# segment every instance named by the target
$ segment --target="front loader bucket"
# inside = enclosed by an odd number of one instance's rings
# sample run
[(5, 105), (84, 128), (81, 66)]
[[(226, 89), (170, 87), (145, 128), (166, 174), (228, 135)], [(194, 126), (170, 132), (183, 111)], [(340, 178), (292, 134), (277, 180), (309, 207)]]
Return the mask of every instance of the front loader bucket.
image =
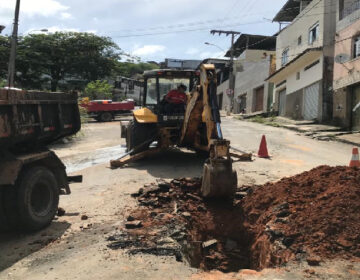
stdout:
[(235, 194), (237, 187), (237, 176), (236, 172), (232, 168), (232, 164), (231, 160), (227, 159), (217, 158), (219, 159), (213, 159), (208, 163), (204, 164), (201, 190), (202, 196), (206, 198), (217, 197), (231, 197)]

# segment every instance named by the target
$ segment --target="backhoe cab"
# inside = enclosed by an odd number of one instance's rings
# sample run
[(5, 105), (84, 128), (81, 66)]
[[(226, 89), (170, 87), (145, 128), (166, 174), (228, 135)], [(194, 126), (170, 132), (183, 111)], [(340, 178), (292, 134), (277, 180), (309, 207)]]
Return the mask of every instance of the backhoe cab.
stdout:
[[(184, 147), (194, 150), (201, 150), (209, 153), (209, 159), (204, 165), (201, 193), (205, 197), (228, 197), (234, 195), (237, 185), (237, 174), (232, 168), (232, 161), (229, 150), (230, 142), (224, 139), (221, 132), (219, 107), (218, 109), (216, 92), (217, 84), (214, 64), (202, 64), (199, 71), (187, 70), (156, 70), (144, 72), (145, 86), (142, 108), (133, 112), (133, 118), (130, 122), (121, 124), (122, 137), (126, 138), (127, 152), (122, 158), (111, 162), (111, 167), (120, 167), (127, 163), (147, 156), (172, 146)], [(167, 111), (165, 97), (169, 91), (176, 89), (179, 85), (183, 85), (192, 90), (187, 95), (183, 110), (171, 112)], [(153, 141), (157, 143), (156, 148), (148, 148)]]

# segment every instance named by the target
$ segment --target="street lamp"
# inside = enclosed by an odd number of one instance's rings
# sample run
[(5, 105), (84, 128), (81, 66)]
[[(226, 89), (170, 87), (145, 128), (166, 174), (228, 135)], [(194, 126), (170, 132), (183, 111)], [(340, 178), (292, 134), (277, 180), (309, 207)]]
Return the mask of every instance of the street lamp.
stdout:
[(48, 29), (44, 28), (43, 29), (35, 30), (31, 30), (27, 33), (29, 34), (33, 32), (45, 32), (43, 33), (48, 32)]
[(206, 45), (216, 46), (214, 47), (216, 47), (222, 51), (224, 52), (226, 51), (219, 46), (208, 42), (203, 43)]

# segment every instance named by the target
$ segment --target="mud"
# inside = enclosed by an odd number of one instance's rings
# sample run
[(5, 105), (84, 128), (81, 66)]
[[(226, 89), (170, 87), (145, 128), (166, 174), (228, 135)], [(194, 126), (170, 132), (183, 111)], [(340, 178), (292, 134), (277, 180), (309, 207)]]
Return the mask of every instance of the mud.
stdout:
[(312, 170), (293, 177), (260, 186), (242, 186), (233, 200), (204, 200), (200, 195), (201, 180), (196, 178), (183, 178), (169, 182), (161, 181), (145, 186), (132, 196), (138, 200), (140, 207), (131, 213), (127, 220), (141, 221), (141, 227), (133, 229), (122, 228), (110, 236), (108, 246), (113, 249), (126, 249), (129, 254), (144, 253), (173, 256), (179, 261), (186, 260), (191, 266), (207, 270), (216, 269), (225, 272), (237, 271), (245, 268), (258, 269), (279, 266), (290, 261), (307, 261), (309, 265), (318, 265), (326, 259), (337, 259), (359, 260), (360, 254), (360, 214), (360, 178), (359, 169), (321, 166)]

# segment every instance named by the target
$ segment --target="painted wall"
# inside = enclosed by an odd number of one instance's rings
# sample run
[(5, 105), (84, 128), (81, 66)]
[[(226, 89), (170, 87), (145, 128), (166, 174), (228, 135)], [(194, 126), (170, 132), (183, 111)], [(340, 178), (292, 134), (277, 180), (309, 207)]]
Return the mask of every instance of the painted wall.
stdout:
[[(289, 62), (293, 59), (298, 55), (308, 48), (312, 48), (319, 47), (323, 45), (324, 35), (324, 17), (325, 5), (329, 5), (328, 1), (329, 2), (333, 2), (333, 0), (326, 1), (322, 0), (323, 1), (313, 1), (294, 19), (292, 23), (282, 30), (277, 37), (277, 45), (276, 56), (277, 60), (276, 64), (278, 70), (282, 67), (281, 63), (281, 59), (283, 51), (287, 48), (289, 48)], [(317, 23), (319, 23), (319, 37), (311, 46), (308, 42), (309, 38), (309, 30)], [(301, 44), (298, 44), (298, 39), (301, 35)]]
[(335, 90), (348, 86), (355, 83), (360, 82), (360, 57), (354, 58), (352, 57), (353, 53), (353, 36), (360, 36), (360, 19), (359, 19), (350, 25), (343, 29), (337, 32), (338, 36), (336, 36), (335, 52), (335, 56), (342, 54), (347, 55), (350, 59), (349, 61), (342, 64), (340, 63), (334, 63), (334, 82), (333, 86)]
[[(264, 90), (263, 111), (267, 111), (267, 104), (269, 89), (269, 83), (264, 81), (269, 76), (270, 65), (270, 56), (266, 57), (268, 58), (262, 59), (256, 62), (252, 62), (244, 61), (242, 64), (242, 71), (237, 73), (236, 72), (235, 94), (235, 100), (241, 95), (247, 93), (246, 112), (249, 113), (254, 112), (255, 100), (254, 96), (255, 94), (255, 89), (264, 86)], [(238, 111), (234, 113), (239, 113)]]

